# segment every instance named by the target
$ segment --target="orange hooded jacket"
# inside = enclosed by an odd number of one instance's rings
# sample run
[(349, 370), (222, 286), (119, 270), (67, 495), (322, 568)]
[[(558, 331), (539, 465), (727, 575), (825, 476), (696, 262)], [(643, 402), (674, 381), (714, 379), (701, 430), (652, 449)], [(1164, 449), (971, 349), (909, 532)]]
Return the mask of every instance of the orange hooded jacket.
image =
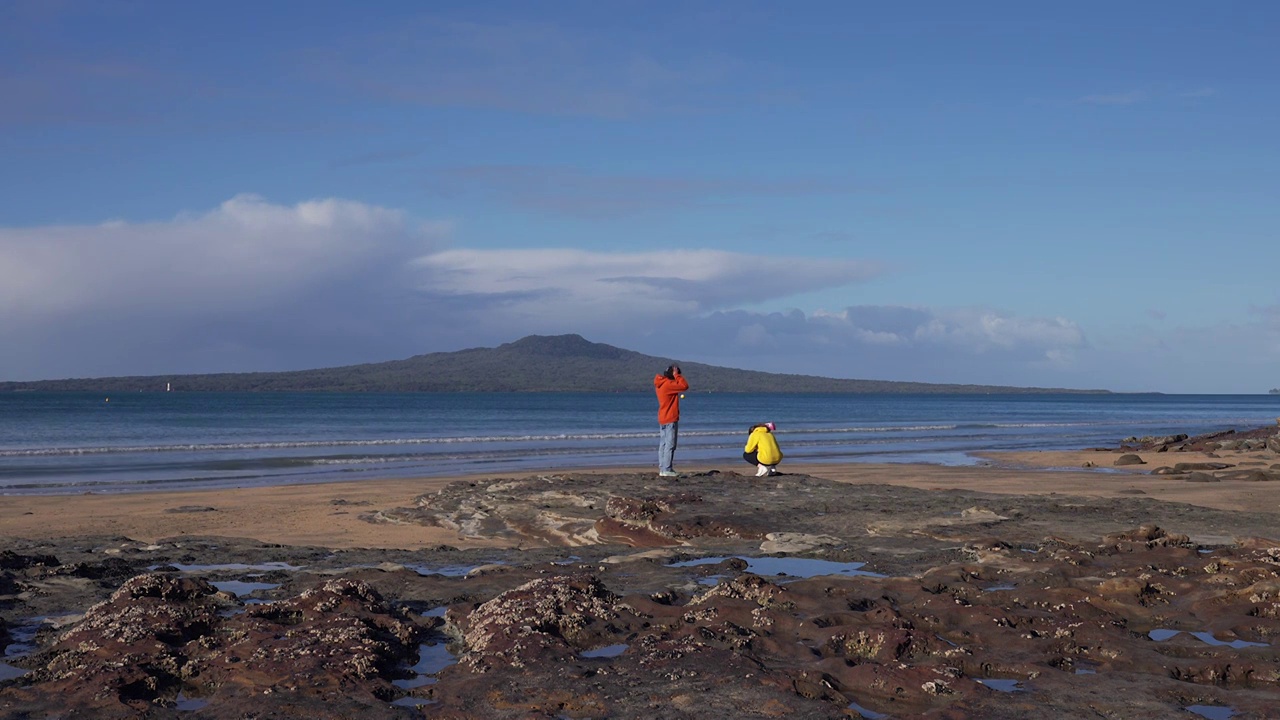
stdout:
[(669, 379), (662, 374), (657, 374), (654, 379), (654, 385), (659, 405), (658, 418), (659, 424), (667, 424), (679, 421), (679, 400), (681, 392), (688, 390), (689, 385), (682, 375), (676, 374), (673, 379)]

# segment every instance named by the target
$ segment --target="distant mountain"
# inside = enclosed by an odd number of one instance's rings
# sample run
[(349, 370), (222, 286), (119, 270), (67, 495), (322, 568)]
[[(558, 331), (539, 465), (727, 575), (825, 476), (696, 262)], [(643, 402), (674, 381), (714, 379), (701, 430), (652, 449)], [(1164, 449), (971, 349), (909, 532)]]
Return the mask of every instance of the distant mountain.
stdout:
[[(177, 391), (493, 392), (548, 392), (552, 391), (623, 392), (651, 390), (653, 377), (673, 361), (590, 341), (576, 335), (531, 336), (493, 348), (479, 348), (427, 354), (396, 361), (300, 371), (99, 378), (0, 383), (0, 391), (86, 391), (103, 392), (164, 391), (167, 384)], [(677, 361), (695, 392), (971, 393), (1103, 393), (1107, 391), (838, 379), (801, 375), (769, 373)]]

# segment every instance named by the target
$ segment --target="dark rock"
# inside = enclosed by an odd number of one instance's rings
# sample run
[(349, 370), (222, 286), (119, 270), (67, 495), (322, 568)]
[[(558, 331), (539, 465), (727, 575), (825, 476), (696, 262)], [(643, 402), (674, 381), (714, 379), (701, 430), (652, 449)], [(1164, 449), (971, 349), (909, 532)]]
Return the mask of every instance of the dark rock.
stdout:
[(171, 508), (167, 508), (164, 512), (169, 513), (194, 513), (217, 512), (217, 508), (209, 506), (199, 506), (189, 505), (187, 506), (180, 506)]
[(0, 570), (22, 570), (35, 567), (57, 567), (60, 563), (54, 555), (21, 555), (9, 550), (0, 551)]
[(98, 562), (81, 562), (58, 568), (58, 574), (66, 574), (89, 579), (97, 580), (110, 579), (119, 583), (135, 575), (136, 571), (133, 564), (123, 559), (112, 557)]
[(1207, 483), (1214, 483), (1221, 482), (1220, 478), (1210, 473), (1196, 471), (1187, 474), (1184, 479), (1186, 482)]
[(1114, 466), (1121, 466), (1145, 464), (1145, 461), (1139, 456), (1135, 454), (1125, 454), (1118, 457), (1114, 462)]
[(362, 583), (335, 579), (287, 601), (249, 607), (245, 613), (227, 617), (222, 611), (235, 603), (204, 580), (149, 574), (131, 578), (106, 601), (89, 609), (83, 620), (28, 662), (31, 672), (22, 679), (25, 686), (5, 692), (6, 707), (19, 709), (41, 707), (52, 698), (68, 715), (108, 718), (136, 717), (168, 702), (184, 687), (210, 702), (222, 717), (291, 717), (301, 706), (306, 717), (335, 718), (385, 714), (386, 700), (398, 694), (391, 682), (413, 658), (422, 628), (390, 609), (376, 591)]
[(1178, 472), (1195, 471), (1209, 471), (1220, 470), (1232, 467), (1232, 464), (1215, 462), (1194, 462), (1190, 463), (1177, 463), (1174, 467)]

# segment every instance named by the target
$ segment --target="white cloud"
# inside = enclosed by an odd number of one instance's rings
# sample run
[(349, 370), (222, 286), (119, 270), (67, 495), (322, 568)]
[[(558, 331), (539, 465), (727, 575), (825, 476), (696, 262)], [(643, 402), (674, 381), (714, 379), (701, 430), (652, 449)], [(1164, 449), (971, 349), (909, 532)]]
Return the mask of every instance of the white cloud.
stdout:
[[(0, 229), (0, 329), (13, 353), (0, 363), (0, 378), (117, 372), (149, 372), (152, 367), (171, 368), (205, 349), (242, 348), (255, 358), (287, 363), (288, 343), (318, 343), (320, 338), (396, 316), (386, 305), (393, 300), (384, 283), (447, 231), (447, 226), (412, 223), (399, 211), (338, 199), (314, 200), (290, 206), (273, 204), (254, 196), (241, 194), (210, 211), (153, 222), (113, 222), (91, 225)], [(106, 361), (118, 357), (119, 367)], [(262, 347), (275, 347), (264, 356)]]
[(500, 251), (455, 249), (424, 256), (414, 263), (422, 272), (419, 289), (434, 298), (453, 301), (455, 308), (494, 322), (491, 312), (499, 307), (509, 324), (532, 328), (577, 327), (581, 330), (614, 327), (620, 322), (640, 323), (637, 330), (663, 322), (670, 317), (688, 317), (747, 303), (787, 297), (807, 290), (841, 286), (867, 279), (880, 272), (874, 264), (847, 260), (760, 257), (713, 250), (688, 250), (646, 253), (605, 253), (563, 249), (540, 249)]
[(1067, 319), (1022, 317), (990, 309), (889, 306), (853, 306), (837, 312), (754, 313), (735, 310), (714, 313), (662, 328), (649, 342), (654, 346), (679, 347), (690, 356), (706, 357), (713, 362), (770, 371), (871, 379), (1071, 387), (1082, 385), (1073, 373), (1078, 354), (1090, 348), (1080, 327)]
[(862, 281), (880, 272), (871, 262), (762, 257), (708, 250), (621, 254), (568, 249), (498, 250), (436, 249), (448, 225), (416, 223), (399, 211), (334, 198), (285, 206), (244, 194), (208, 211), (155, 222), (115, 221), (94, 225), (0, 229), (0, 331), (13, 351), (0, 358), (0, 379), (101, 375), (288, 369), (397, 358), (423, 352), (505, 342), (532, 332), (602, 334), (619, 331), (640, 335), (721, 309)]
[(10, 322), (43, 322), (54, 316), (86, 310), (127, 312), (141, 307), (152, 311), (221, 313), (258, 307), (332, 277), (351, 273), (353, 267), (379, 260), (397, 243), (413, 234), (400, 212), (336, 199), (303, 202), (291, 207), (271, 204), (254, 196), (241, 194), (206, 214), (182, 216), (167, 222), (131, 223), (113, 221), (99, 225), (0, 230), (0, 317)]

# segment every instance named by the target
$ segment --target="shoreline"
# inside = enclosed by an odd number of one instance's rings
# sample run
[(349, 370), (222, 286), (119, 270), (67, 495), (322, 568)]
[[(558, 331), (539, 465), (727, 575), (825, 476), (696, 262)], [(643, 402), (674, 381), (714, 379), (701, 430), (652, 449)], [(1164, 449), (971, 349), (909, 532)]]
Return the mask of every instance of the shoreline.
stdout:
[[(439, 527), (371, 521), (361, 516), (393, 508), (414, 506), (416, 497), (437, 491), (454, 482), (551, 475), (602, 476), (620, 473), (650, 473), (654, 468), (635, 466), (492, 473), (424, 478), (308, 483), (232, 488), (6, 496), (0, 516), (7, 537), (34, 541), (79, 536), (125, 537), (146, 543), (179, 536), (226, 536), (279, 544), (335, 548), (420, 549), (444, 544), (460, 548), (511, 547), (509, 543)], [(1221, 510), (1280, 513), (1280, 483), (1191, 483), (1172, 475), (1151, 475), (1152, 470), (1182, 462), (1203, 462), (1212, 457), (1220, 463), (1269, 465), (1276, 459), (1245, 452), (1143, 454), (1146, 465), (1115, 467), (1119, 451), (1080, 450), (972, 453), (981, 463), (961, 466), (914, 463), (785, 463), (779, 468), (786, 474), (802, 474), (852, 485), (895, 485), (924, 490), (962, 490), (1000, 495), (1054, 495), (1107, 498), (1136, 496)], [(688, 465), (679, 467), (685, 474), (720, 472), (726, 487), (749, 474), (744, 464)], [(1090, 461), (1094, 468), (1080, 467)]]

